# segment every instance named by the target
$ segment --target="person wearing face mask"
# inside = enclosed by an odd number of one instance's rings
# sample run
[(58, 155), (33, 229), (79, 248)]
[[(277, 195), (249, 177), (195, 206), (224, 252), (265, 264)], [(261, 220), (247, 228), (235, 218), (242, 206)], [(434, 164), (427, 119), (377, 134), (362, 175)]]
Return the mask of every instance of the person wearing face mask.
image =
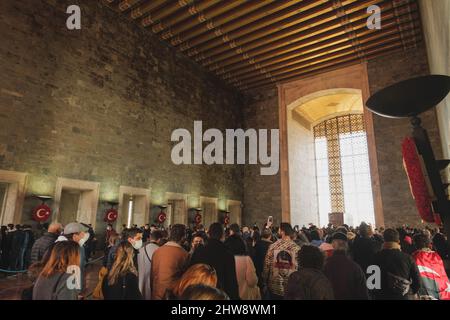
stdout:
[(63, 241), (73, 241), (79, 244), (80, 258), (80, 263), (79, 265), (80, 267), (81, 283), (82, 291), (85, 287), (85, 275), (86, 257), (84, 245), (89, 238), (88, 228), (77, 222), (73, 222), (68, 224), (64, 227), (63, 234), (59, 236), (55, 242), (57, 243)]
[(114, 262), (117, 249), (122, 242), (129, 242), (134, 249), (134, 253), (133, 260), (135, 266), (138, 267), (138, 258), (139, 250), (143, 245), (142, 237), (143, 233), (141, 229), (132, 227), (134, 228), (124, 229), (122, 232), (121, 241), (115, 246), (111, 248), (107, 261), (107, 269), (110, 270)]

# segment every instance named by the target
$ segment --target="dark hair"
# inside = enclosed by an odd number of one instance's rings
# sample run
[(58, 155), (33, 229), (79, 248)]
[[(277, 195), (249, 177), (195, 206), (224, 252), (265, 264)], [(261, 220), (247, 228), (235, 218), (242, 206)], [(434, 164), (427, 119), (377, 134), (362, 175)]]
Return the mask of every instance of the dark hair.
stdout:
[(431, 239), (426, 235), (422, 233), (418, 233), (420, 234), (416, 234), (413, 238), (414, 244), (416, 248), (416, 249), (429, 248), (431, 243)]
[(312, 245), (303, 245), (300, 250), (298, 255), (298, 259), (299, 267), (305, 268), (322, 269), (324, 264), (324, 255), (322, 251), (317, 247)]
[(216, 222), (217, 223), (212, 223), (209, 228), (208, 233), (209, 237), (212, 239), (220, 240), (223, 236), (224, 232), (222, 225), (220, 223)]
[(122, 231), (122, 238), (123, 240), (127, 240), (129, 238), (134, 238), (137, 234), (142, 233), (143, 233), (141, 229), (132, 227), (134, 228), (127, 228)]
[(226, 293), (219, 289), (201, 284), (193, 285), (186, 288), (181, 296), (181, 300), (230, 300)]
[(270, 239), (272, 235), (272, 233), (270, 229), (265, 228), (265, 230), (264, 228), (261, 234), (261, 238), (266, 239)]
[(289, 223), (283, 222), (282, 222), (279, 227), (285, 234), (286, 235), (292, 237), (294, 231), (292, 227)]
[(389, 228), (384, 231), (383, 236), (385, 242), (399, 242), (400, 236), (398, 231), (394, 229), (390, 228)]
[(160, 230), (154, 230), (154, 231), (150, 233), (150, 239), (155, 241), (159, 241), (158, 240), (163, 238), (164, 237), (164, 233)]
[(184, 238), (186, 237), (186, 226), (182, 224), (177, 224), (173, 225), (170, 231), (170, 235), (169, 238), (170, 240), (175, 242), (179, 242)]
[(230, 250), (233, 255), (247, 255), (247, 250), (246, 245), (243, 239), (239, 236), (232, 236), (230, 237), (229, 237), (225, 243), (225, 244)]
[(230, 225), (229, 229), (235, 233), (235, 234), (239, 234), (240, 232), (240, 228), (238, 224), (236, 223), (234, 223)]
[(206, 241), (207, 239), (206, 233), (202, 231), (198, 231), (198, 232), (193, 233), (191, 237), (191, 241), (193, 241), (194, 238), (199, 237), (203, 239), (203, 241)]
[(319, 232), (317, 229), (314, 229), (310, 232), (311, 240), (321, 240)]

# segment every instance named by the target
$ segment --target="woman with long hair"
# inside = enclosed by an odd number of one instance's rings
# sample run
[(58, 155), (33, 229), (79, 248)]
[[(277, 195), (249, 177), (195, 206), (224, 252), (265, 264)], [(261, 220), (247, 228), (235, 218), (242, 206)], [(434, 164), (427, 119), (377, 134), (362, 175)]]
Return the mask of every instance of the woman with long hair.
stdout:
[(105, 300), (141, 300), (142, 296), (139, 290), (138, 281), (138, 274), (133, 261), (134, 253), (134, 249), (132, 245), (128, 242), (122, 242), (118, 247), (113, 264), (110, 271), (107, 276), (104, 277), (102, 288), (103, 294)]
[[(77, 300), (80, 292), (81, 284), (81, 279), (80, 272), (76, 272), (77, 267), (79, 271), (80, 259), (80, 253), (78, 243), (71, 241), (63, 241), (55, 244), (51, 252), (48, 260), (44, 266), (37, 279), (33, 289), (33, 300)], [(72, 270), (68, 267), (73, 267), (76, 273), (72, 273)]]
[(183, 275), (176, 284), (172, 292), (175, 299), (176, 298), (180, 298), (188, 287), (194, 285), (199, 284), (208, 285), (206, 286), (216, 287), (217, 283), (217, 275), (215, 270), (210, 266), (206, 264), (195, 264), (190, 267)]
[(236, 276), (238, 284), (239, 290), (239, 295), (240, 299), (245, 300), (260, 300), (261, 298), (260, 290), (258, 286), (258, 279), (255, 267), (252, 259), (249, 255), (247, 246), (242, 238), (238, 236), (234, 238), (227, 242), (227, 246), (231, 252), (234, 256), (236, 272)]

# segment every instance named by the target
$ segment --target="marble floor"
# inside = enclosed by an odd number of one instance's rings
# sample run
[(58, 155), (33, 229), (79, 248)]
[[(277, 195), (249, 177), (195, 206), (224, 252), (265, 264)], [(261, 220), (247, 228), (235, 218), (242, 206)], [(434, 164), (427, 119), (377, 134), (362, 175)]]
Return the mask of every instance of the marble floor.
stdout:
[[(0, 300), (20, 300), (22, 291), (26, 288), (31, 287), (31, 282), (28, 278), (26, 274), (22, 274), (12, 275), (6, 277), (3, 273), (0, 277)], [(102, 260), (94, 260), (94, 262), (87, 265), (86, 270), (86, 293), (87, 299), (90, 299), (90, 295), (94, 289), (98, 282), (98, 273), (101, 267)]]

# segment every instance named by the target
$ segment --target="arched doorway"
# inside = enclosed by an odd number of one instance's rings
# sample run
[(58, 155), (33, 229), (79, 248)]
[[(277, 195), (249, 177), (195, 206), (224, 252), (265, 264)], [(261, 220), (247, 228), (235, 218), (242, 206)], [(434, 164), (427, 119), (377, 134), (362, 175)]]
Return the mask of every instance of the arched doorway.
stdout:
[[(280, 113), (280, 157), (282, 196), (282, 219), (301, 226), (309, 223), (324, 225), (328, 224), (329, 216), (338, 217), (341, 213), (343, 222), (354, 225), (364, 220), (380, 226), (384, 224), (380, 191), (372, 116), (364, 106), (368, 93), (367, 71), (365, 63), (337, 70), (324, 74), (279, 85)], [(372, 207), (362, 208), (357, 204), (360, 194), (350, 191), (356, 187), (364, 191), (365, 199), (370, 198)], [(364, 188), (357, 187), (358, 181), (364, 173)], [(363, 154), (353, 153), (353, 144), (363, 150)], [(359, 168), (355, 171), (355, 158), (365, 161), (356, 161), (356, 164), (364, 164), (363, 169)], [(352, 132), (352, 124), (356, 129), (356, 122), (359, 127)], [(364, 210), (362, 214), (357, 213)]]

